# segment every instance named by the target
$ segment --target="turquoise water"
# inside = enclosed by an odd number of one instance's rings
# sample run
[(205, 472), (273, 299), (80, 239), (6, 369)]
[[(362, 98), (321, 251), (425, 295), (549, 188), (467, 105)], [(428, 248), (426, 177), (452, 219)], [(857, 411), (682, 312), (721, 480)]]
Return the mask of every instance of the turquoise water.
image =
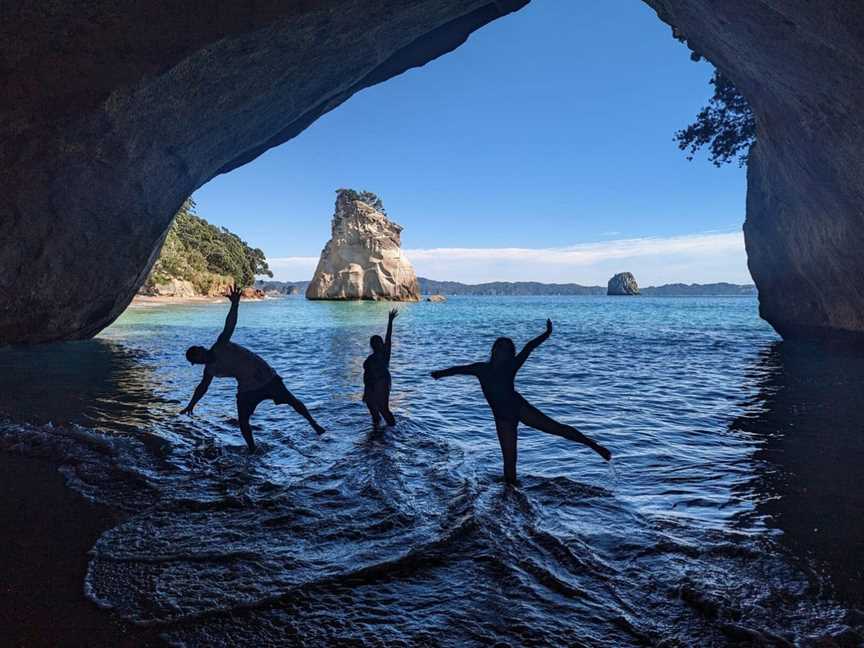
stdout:
[[(371, 334), (383, 334), (390, 304), (309, 302), (300, 298), (242, 303), (235, 340), (265, 357), (329, 432), (320, 439), (291, 409), (262, 403), (253, 419), (259, 452), (249, 457), (236, 425), (233, 384), (216, 380), (191, 419), (178, 416), (201, 375), (182, 358), (187, 345), (211, 343), (221, 330), (227, 304), (132, 308), (94, 341), (28, 349), (0, 349), (5, 381), (0, 409), (9, 418), (1, 446), (61, 457), (72, 485), (124, 512), (124, 523), (104, 534), (94, 549), (86, 586), (90, 598), (135, 622), (157, 624), (178, 645), (357, 642), (369, 645), (646, 645), (723, 645), (744, 631), (804, 643), (854, 627), (847, 610), (861, 601), (861, 526), (848, 521), (864, 511), (855, 485), (863, 454), (857, 405), (864, 369), (862, 358), (789, 348), (757, 316), (757, 301), (751, 298), (461, 297), (447, 302), (404, 304), (396, 321), (392, 363), (395, 428), (373, 433), (362, 397), (362, 364)], [(519, 346), (542, 331), (547, 316), (556, 324), (553, 337), (533, 354), (517, 378), (517, 389), (538, 408), (606, 444), (615, 457), (611, 467), (581, 445), (521, 427), (518, 487), (504, 486), (494, 425), (475, 379), (462, 376), (433, 382), (430, 370), (485, 359), (496, 336), (510, 335)]]

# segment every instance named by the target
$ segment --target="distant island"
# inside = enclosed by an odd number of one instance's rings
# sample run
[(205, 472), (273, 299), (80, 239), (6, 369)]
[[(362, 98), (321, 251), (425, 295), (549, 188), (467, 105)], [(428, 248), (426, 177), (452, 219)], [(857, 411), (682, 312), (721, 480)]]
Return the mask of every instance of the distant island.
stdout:
[(254, 285), (254, 289), (262, 290), (268, 296), (280, 296), (303, 295), (305, 293), (310, 281), (287, 282), (272, 280), (257, 280)]
[(628, 272), (622, 272), (614, 275), (608, 282), (606, 294), (610, 296), (637, 296), (641, 294), (638, 284), (632, 273)]
[[(608, 286), (588, 286), (572, 283), (510, 282), (492, 282), (477, 284), (467, 284), (449, 281), (436, 281), (420, 277), (419, 281), (422, 294), (471, 295), (607, 295)], [(752, 296), (757, 294), (755, 285), (741, 285), (723, 282), (706, 284), (690, 284), (676, 283), (640, 288), (640, 293), (644, 296)]]
[[(572, 283), (561, 284), (534, 282), (492, 282), (477, 284), (468, 284), (450, 281), (438, 281), (419, 277), (420, 292), (424, 295), (440, 294), (442, 295), (503, 296), (554, 295), (607, 295), (607, 286), (588, 286)], [(722, 282), (706, 284), (692, 284), (676, 283), (640, 288), (641, 296), (755, 296), (757, 293), (754, 285), (743, 285)], [(287, 282), (258, 280), (254, 286), (272, 296), (304, 294), (309, 281)]]

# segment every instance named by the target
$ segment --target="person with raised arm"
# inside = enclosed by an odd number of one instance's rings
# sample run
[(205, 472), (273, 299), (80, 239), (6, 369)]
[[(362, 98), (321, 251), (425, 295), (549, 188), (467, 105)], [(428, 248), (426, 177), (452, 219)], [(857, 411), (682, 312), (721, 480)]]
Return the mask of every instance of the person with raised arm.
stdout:
[(230, 341), (237, 323), (241, 290), (234, 286), (227, 295), (231, 304), (223, 330), (214, 345), (207, 349), (201, 346), (188, 347), (185, 356), (190, 363), (204, 365), (203, 376), (188, 405), (179, 413), (192, 416), (195, 406), (206, 393), (214, 377), (229, 377), (237, 380), (237, 406), (239, 425), (250, 452), (255, 451), (255, 444), (250, 424), (250, 418), (259, 404), (265, 400), (271, 400), (277, 404), (288, 404), (309, 422), (319, 435), (326, 431), (316, 422), (303, 403), (286, 388), (280, 376), (259, 356), (246, 348)]
[(513, 341), (507, 337), (500, 337), (493, 343), (490, 360), (430, 372), (435, 380), (446, 377), (460, 375), (470, 375), (479, 379), (482, 391), (493, 413), (503, 458), (505, 480), (510, 483), (516, 482), (517, 443), (517, 429), (520, 422), (535, 429), (581, 443), (592, 449), (607, 461), (611, 459), (611, 452), (573, 427), (560, 423), (549, 417), (532, 405), (514, 389), (515, 376), (532, 352), (550, 337), (552, 330), (552, 321), (547, 319), (545, 332), (532, 340), (517, 354)]
[(392, 382), (389, 366), (391, 354), (393, 322), (398, 315), (398, 310), (394, 308), (389, 312), (386, 339), (384, 340), (378, 335), (373, 335), (370, 339), (370, 345), (373, 352), (366, 359), (363, 364), (364, 374), (363, 373), (364, 391), (363, 398), (371, 415), (374, 428), (378, 430), (382, 416), (389, 427), (395, 425), (395, 418), (389, 408), (389, 399)]

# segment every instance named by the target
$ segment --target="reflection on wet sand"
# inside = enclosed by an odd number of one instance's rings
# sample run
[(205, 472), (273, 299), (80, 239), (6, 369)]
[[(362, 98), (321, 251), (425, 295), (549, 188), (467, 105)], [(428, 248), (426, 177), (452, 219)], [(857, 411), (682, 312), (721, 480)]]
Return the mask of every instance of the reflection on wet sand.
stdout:
[(141, 429), (161, 417), (168, 403), (158, 397), (153, 387), (152, 368), (143, 361), (142, 354), (115, 342), (99, 339), (26, 347), (0, 347), (0, 417), (21, 423), (75, 424), (110, 431), (130, 432)]
[(766, 517), (767, 524), (782, 531), (781, 541), (798, 557), (813, 563), (818, 571), (827, 573), (838, 596), (858, 605), (864, 602), (864, 478), (864, 356), (845, 349), (835, 351), (776, 342), (762, 353), (757, 368), (761, 385), (755, 413), (735, 419), (732, 429), (754, 435), (764, 443), (755, 456), (758, 474), (753, 487), (758, 511)]

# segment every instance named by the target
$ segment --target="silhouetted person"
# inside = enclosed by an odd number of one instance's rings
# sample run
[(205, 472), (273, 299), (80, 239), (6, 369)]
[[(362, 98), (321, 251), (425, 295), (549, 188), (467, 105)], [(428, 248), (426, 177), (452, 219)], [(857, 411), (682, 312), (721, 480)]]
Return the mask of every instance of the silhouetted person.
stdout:
[(364, 372), (363, 378), (364, 384), (364, 392), (363, 399), (367, 406), (372, 417), (373, 427), (378, 429), (382, 416), (389, 426), (395, 425), (395, 419), (389, 408), (389, 398), (392, 381), (389, 366), (391, 354), (393, 321), (398, 315), (397, 309), (392, 309), (389, 314), (385, 341), (379, 335), (375, 335), (370, 338), (370, 345), (373, 351), (366, 359), (363, 364)]
[(186, 358), (191, 364), (205, 364), (202, 378), (188, 406), (180, 412), (191, 416), (195, 406), (207, 391), (214, 377), (234, 377), (238, 382), (237, 402), (238, 418), (242, 433), (250, 451), (254, 451), (255, 445), (249, 420), (258, 405), (265, 400), (272, 400), (277, 404), (290, 404), (320, 435), (325, 431), (314, 419), (302, 402), (287, 390), (280, 376), (258, 355), (241, 346), (230, 341), (237, 322), (241, 291), (235, 286), (228, 295), (231, 305), (224, 327), (215, 344), (209, 349), (195, 345), (187, 349)]
[(595, 451), (608, 461), (611, 457), (610, 451), (572, 427), (560, 423), (552, 419), (527, 402), (515, 389), (514, 382), (517, 373), (533, 350), (549, 338), (552, 332), (552, 321), (547, 319), (545, 332), (526, 344), (517, 356), (513, 341), (506, 337), (499, 337), (493, 345), (490, 360), (462, 366), (456, 366), (443, 370), (434, 371), (430, 374), (435, 379), (456, 375), (470, 375), (478, 378), (484, 395), (493, 413), (503, 457), (505, 479), (511, 483), (516, 482), (517, 440), (517, 429), (520, 422), (536, 429), (582, 443)]

